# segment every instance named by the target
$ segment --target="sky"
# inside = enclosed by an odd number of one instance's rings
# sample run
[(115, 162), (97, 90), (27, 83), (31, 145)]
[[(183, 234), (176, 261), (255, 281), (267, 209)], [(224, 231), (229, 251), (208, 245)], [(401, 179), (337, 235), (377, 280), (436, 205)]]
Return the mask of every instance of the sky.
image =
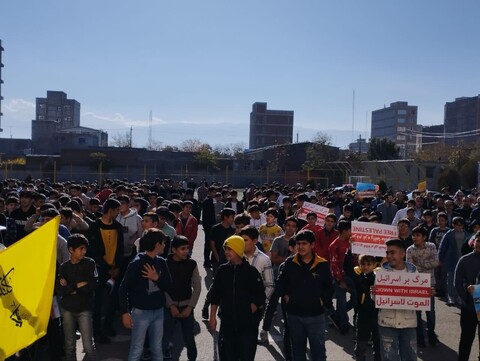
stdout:
[(395, 1), (375, 0), (364, 1), (352, 0), (256, 0), (114, 1), (110, 0), (54, 1), (0, 0), (0, 36), (3, 48), (3, 68), (1, 137), (30, 138), (36, 97), (46, 97), (47, 90), (63, 91), (81, 103), (81, 125), (107, 131), (110, 139), (132, 129), (133, 145), (141, 147), (147, 145), (149, 134), (149, 115), (152, 110), (152, 136), (154, 141), (166, 145), (178, 145), (186, 139), (197, 138), (213, 146), (242, 142), (248, 147), (249, 119), (253, 102), (267, 102), (268, 109), (294, 110), (294, 141), (309, 141), (319, 131), (327, 133), (334, 145), (344, 148), (357, 136), (369, 137), (371, 112), (399, 100), (418, 106), (418, 123), (424, 125), (443, 124), (444, 105), (458, 97), (480, 95), (480, 49), (478, 45), (480, 1), (412, 0)]

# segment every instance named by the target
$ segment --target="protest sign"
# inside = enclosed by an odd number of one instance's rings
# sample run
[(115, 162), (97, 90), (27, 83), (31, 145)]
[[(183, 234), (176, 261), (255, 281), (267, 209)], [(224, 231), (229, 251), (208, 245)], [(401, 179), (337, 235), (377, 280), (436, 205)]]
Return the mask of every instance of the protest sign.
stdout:
[(391, 225), (387, 225), (374, 223), (353, 221), (352, 224), (352, 233), (351, 237), (352, 247), (352, 253), (384, 257), (386, 254), (386, 247), (385, 242), (389, 239), (398, 237), (398, 232), (397, 227)]
[(475, 310), (477, 315), (477, 318), (480, 322), (480, 285), (474, 285), (473, 299), (474, 301)]
[(299, 211), (297, 215), (298, 218), (301, 219), (306, 220), (306, 218), (307, 214), (311, 212), (315, 212), (317, 216), (317, 219), (316, 224), (321, 226), (323, 227), (325, 223), (325, 218), (328, 213), (329, 209), (323, 206), (319, 205), (309, 202), (304, 202), (302, 207)]
[(378, 190), (379, 190), (379, 186), (371, 183), (367, 183), (357, 182), (356, 189), (357, 198), (360, 200), (363, 200), (363, 198), (369, 197), (373, 198)]
[(421, 311), (431, 311), (431, 275), (426, 273), (390, 272), (382, 269), (377, 272), (374, 289), (375, 299), (375, 304), (376, 308), (396, 309), (401, 309)]

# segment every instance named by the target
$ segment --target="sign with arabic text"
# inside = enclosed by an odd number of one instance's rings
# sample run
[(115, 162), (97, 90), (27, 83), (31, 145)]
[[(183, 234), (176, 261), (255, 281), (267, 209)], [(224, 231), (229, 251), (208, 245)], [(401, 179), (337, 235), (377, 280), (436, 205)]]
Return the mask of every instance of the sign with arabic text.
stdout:
[(397, 227), (391, 225), (379, 224), (375, 223), (352, 221), (352, 233), (351, 237), (352, 247), (352, 253), (357, 254), (362, 254), (382, 257), (386, 257), (386, 247), (385, 242), (389, 239), (398, 237), (398, 232)]
[(323, 206), (319, 205), (309, 202), (304, 202), (302, 207), (299, 211), (297, 215), (298, 218), (301, 219), (306, 220), (306, 217), (308, 213), (312, 212), (316, 213), (317, 217), (317, 219), (316, 224), (321, 226), (322, 227), (324, 226), (325, 222), (325, 218), (328, 213), (329, 213), (329, 209)]
[(374, 289), (376, 308), (399, 309), (426, 311), (431, 311), (431, 274), (421, 273), (395, 272), (383, 270), (377, 271)]

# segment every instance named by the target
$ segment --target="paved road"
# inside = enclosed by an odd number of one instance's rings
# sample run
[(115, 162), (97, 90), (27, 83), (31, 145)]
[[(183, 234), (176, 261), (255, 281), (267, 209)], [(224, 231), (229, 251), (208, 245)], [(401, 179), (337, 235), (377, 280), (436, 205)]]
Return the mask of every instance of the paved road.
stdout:
[[(419, 360), (428, 361), (452, 361), (457, 359), (457, 351), (460, 334), (459, 319), (459, 310), (454, 307), (449, 307), (442, 301), (437, 298), (436, 303), (437, 326), (436, 330), (441, 343), (435, 347), (429, 346), (419, 350)], [(213, 361), (213, 339), (207, 328), (207, 324), (201, 319), (201, 309), (208, 285), (211, 279), (211, 275), (207, 274), (204, 268), (199, 267), (204, 286), (198, 306), (195, 310), (196, 326), (196, 339), (199, 361)], [(326, 340), (327, 358), (333, 361), (343, 361), (352, 360), (354, 344), (351, 334), (342, 336), (333, 328), (327, 328)], [(129, 332), (122, 327), (119, 321), (117, 328), (119, 334), (112, 339), (112, 343), (105, 345), (98, 345), (98, 351), (101, 360), (127, 360), (130, 339)], [(278, 317), (274, 322), (268, 346), (261, 346), (257, 348), (256, 360), (261, 361), (283, 360), (281, 336), (282, 322)], [(186, 351), (178, 328), (175, 336), (176, 344), (174, 351), (174, 360), (187, 360)], [(203, 254), (204, 234), (200, 226), (198, 238), (194, 248), (193, 257), (201, 267)], [(471, 360), (478, 360), (478, 347), (475, 343), (472, 349), (472, 355)], [(81, 360), (81, 342), (79, 341), (77, 346), (79, 355), (78, 359)]]

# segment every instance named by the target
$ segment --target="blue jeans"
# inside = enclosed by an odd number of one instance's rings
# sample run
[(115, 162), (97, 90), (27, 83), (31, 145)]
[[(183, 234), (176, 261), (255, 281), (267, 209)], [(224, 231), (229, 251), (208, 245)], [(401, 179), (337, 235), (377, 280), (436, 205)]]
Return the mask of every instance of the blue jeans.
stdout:
[[(165, 351), (172, 347), (171, 345), (174, 334), (176, 323), (180, 322), (185, 344), (187, 349), (187, 356), (189, 361), (195, 361), (197, 358), (197, 350), (195, 341), (194, 330), (193, 330), (195, 321), (194, 317), (193, 310), (188, 318), (176, 318), (172, 317), (170, 310), (166, 308), (165, 311), (164, 332), (163, 339), (163, 348)], [(185, 307), (178, 309), (181, 313)]]
[[(356, 303), (356, 297), (355, 286), (352, 279), (348, 277), (344, 277), (344, 281), (346, 284), (348, 289), (344, 289), (340, 287), (338, 282), (336, 280), (335, 283), (336, 311), (337, 317), (338, 315), (339, 326), (342, 331), (348, 330), (349, 324), (348, 312), (355, 307)], [(347, 293), (350, 293), (350, 297), (347, 302)]]
[(416, 328), (396, 328), (379, 326), (380, 344), (381, 357), (382, 361), (417, 361)]
[(163, 308), (152, 310), (144, 310), (133, 308), (131, 312), (132, 321), (133, 325), (132, 329), (130, 350), (128, 357), (128, 361), (136, 361), (140, 360), (142, 353), (146, 334), (148, 329), (151, 356), (153, 361), (163, 361), (163, 355), (162, 344), (163, 332), (164, 310)]
[(61, 310), (65, 341), (65, 352), (67, 361), (76, 360), (76, 336), (77, 324), (82, 337), (83, 348), (88, 360), (97, 360), (98, 358), (93, 338), (92, 313), (90, 310), (77, 313), (71, 312), (62, 308)]
[(326, 360), (325, 335), (325, 317), (323, 313), (317, 316), (305, 317), (294, 315), (288, 312), (288, 325), (290, 330), (290, 334), (292, 347), (293, 361), (306, 361), (306, 345), (308, 340), (310, 347), (312, 361), (322, 361)]

